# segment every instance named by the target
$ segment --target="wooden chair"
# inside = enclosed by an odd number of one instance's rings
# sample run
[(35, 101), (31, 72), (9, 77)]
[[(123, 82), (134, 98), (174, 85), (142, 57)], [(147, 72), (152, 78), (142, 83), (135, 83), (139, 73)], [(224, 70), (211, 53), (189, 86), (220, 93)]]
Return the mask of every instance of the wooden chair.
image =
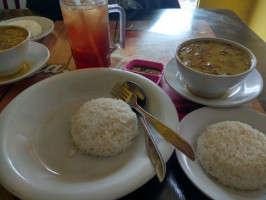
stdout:
[[(21, 5), (20, 0), (14, 0), (16, 10), (17, 9), (21, 9)], [(3, 0), (3, 4), (5, 9), (10, 9), (10, 7), (8, 1), (9, 0)]]

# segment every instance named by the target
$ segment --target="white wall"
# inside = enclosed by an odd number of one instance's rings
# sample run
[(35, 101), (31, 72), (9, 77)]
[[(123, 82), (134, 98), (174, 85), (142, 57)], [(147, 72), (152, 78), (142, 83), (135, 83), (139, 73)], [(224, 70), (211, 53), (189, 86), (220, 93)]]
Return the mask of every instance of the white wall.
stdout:
[[(9, 5), (11, 9), (14, 9), (15, 7), (14, 1), (12, 0), (8, 0)], [(26, 0), (20, 0), (21, 4), (22, 9), (23, 8), (26, 8)], [(3, 1), (0, 1), (0, 9), (3, 9), (4, 8), (3, 3)]]

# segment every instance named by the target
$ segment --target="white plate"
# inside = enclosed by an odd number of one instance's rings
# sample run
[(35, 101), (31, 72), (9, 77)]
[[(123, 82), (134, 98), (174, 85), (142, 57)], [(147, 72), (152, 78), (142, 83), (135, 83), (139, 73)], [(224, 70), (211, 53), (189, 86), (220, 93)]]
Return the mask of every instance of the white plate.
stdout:
[(204, 98), (196, 95), (192, 93), (187, 89), (185, 81), (181, 76), (178, 70), (177, 65), (175, 58), (172, 58), (166, 65), (164, 71), (165, 80), (171, 88), (177, 92), (182, 96), (194, 102), (204, 105), (218, 107), (231, 107), (243, 104), (248, 102), (256, 98), (261, 92), (263, 88), (263, 80), (259, 72), (255, 69), (241, 82), (232, 88), (228, 90), (225, 94), (219, 97), (215, 98)]
[[(107, 158), (99, 158), (82, 155), (70, 156), (71, 147), (69, 129), (69, 121), (81, 104), (90, 99), (102, 97), (111, 97), (110, 92), (116, 82), (132, 81), (138, 83), (146, 92), (148, 100), (148, 110), (174, 130), (178, 129), (178, 116), (174, 105), (166, 93), (158, 86), (142, 76), (129, 72), (107, 68), (78, 70), (54, 76), (38, 83), (29, 88), (16, 97), (4, 110), (0, 116), (0, 182), (9, 190), (22, 199), (35, 199), (42, 200), (46, 199), (69, 200), (77, 199), (84, 200), (116, 199), (133, 191), (147, 182), (156, 174), (147, 154), (143, 134), (144, 130), (140, 123), (139, 129), (140, 134), (130, 148), (118, 156)], [(160, 136), (156, 131), (152, 128), (164, 160), (167, 161), (173, 152), (173, 147)]]
[(0, 81), (0, 85), (3, 85), (15, 82), (25, 78), (33, 74), (42, 68), (49, 58), (50, 54), (48, 48), (45, 46), (41, 44), (36, 42), (30, 41), (29, 44), (29, 50), (26, 56), (26, 58), (25, 60), (29, 62), (31, 66), (31, 68), (29, 72), (18, 77), (5, 81)]
[[(205, 107), (192, 112), (182, 119), (179, 126), (179, 132), (192, 146), (196, 154), (196, 142), (198, 137), (203, 131), (205, 127), (211, 124), (222, 121), (229, 120), (236, 120), (250, 125), (254, 128), (266, 134), (266, 128), (265, 123), (266, 119), (266, 115), (246, 108), (213, 108)], [(238, 199), (245, 200), (266, 200), (266, 187), (263, 189), (250, 192), (244, 192), (231, 189), (223, 186), (207, 175), (206, 174), (201, 167), (197, 159), (197, 157), (195, 162), (189, 160), (178, 151), (175, 152), (183, 170), (191, 181), (203, 192), (210, 197), (216, 200), (234, 200)]]
[(42, 33), (38, 36), (32, 39), (33, 41), (37, 41), (46, 36), (53, 31), (54, 27), (54, 25), (53, 21), (49, 19), (44, 17), (34, 16), (24, 16), (26, 17), (21, 17), (13, 18), (0, 22), (0, 25), (7, 25), (11, 23), (11, 22), (23, 20), (31, 20), (35, 21), (41, 25), (42, 29)]

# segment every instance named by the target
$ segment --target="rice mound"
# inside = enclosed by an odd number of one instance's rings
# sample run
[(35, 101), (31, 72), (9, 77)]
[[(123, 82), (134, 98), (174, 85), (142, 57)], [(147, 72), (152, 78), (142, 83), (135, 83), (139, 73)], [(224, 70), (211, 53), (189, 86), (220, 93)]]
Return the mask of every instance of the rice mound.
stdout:
[(114, 99), (110, 98), (100, 98), (96, 99), (93, 99), (83, 104), (72, 118), (70, 124), (70, 133), (72, 137), (73, 142), (76, 146), (79, 152), (89, 154), (93, 156), (106, 157), (110, 156), (114, 156), (124, 151), (132, 144), (133, 140), (138, 134), (138, 123), (136, 114), (133, 112), (128, 104), (121, 100)]
[(261, 188), (266, 185), (266, 136), (262, 133), (248, 125), (237, 121), (224, 121), (207, 126), (204, 132), (198, 137), (197, 144), (197, 153), (199, 161), (206, 173), (218, 180), (222, 184), (231, 188), (242, 190), (253, 190)]
[(15, 21), (8, 24), (10, 25), (14, 25), (26, 28), (27, 29), (30, 31), (31, 39), (33, 39), (37, 37), (42, 33), (42, 29), (41, 25), (37, 22), (33, 20), (18, 20), (20, 21)]

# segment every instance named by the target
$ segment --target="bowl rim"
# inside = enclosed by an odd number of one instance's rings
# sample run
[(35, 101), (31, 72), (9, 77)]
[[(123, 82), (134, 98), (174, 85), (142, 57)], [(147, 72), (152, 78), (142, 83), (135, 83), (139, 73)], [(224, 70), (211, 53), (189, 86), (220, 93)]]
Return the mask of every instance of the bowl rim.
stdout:
[(26, 28), (20, 26), (14, 25), (2, 25), (1, 24), (0, 29), (7, 27), (14, 27), (25, 30), (25, 32), (26, 30), (28, 34), (27, 36), (23, 41), (16, 45), (10, 48), (2, 50), (0, 50), (0, 54), (5, 52), (10, 51), (18, 47), (18, 46), (22, 46), (22, 45), (30, 40), (30, 31)]
[[(177, 66), (181, 65), (190, 71), (191, 71), (196, 74), (200, 74), (206, 76), (218, 78), (223, 78), (223, 79), (241, 76), (246, 74), (253, 70), (256, 66), (257, 62), (257, 58), (255, 56), (252, 51), (245, 46), (239, 43), (232, 40), (227, 39), (223, 38), (213, 37), (199, 37), (195, 38), (189, 39), (180, 43), (177, 47), (175, 53), (175, 57), (177, 61)], [(251, 58), (251, 64), (250, 68), (246, 71), (238, 74), (230, 75), (224, 75), (226, 76), (220, 75), (210, 74), (201, 72), (188, 67), (182, 63), (177, 54), (178, 50), (183, 46), (186, 44), (196, 41), (203, 41), (205, 40), (218, 41), (233, 45), (234, 45), (242, 49), (250, 54)]]

